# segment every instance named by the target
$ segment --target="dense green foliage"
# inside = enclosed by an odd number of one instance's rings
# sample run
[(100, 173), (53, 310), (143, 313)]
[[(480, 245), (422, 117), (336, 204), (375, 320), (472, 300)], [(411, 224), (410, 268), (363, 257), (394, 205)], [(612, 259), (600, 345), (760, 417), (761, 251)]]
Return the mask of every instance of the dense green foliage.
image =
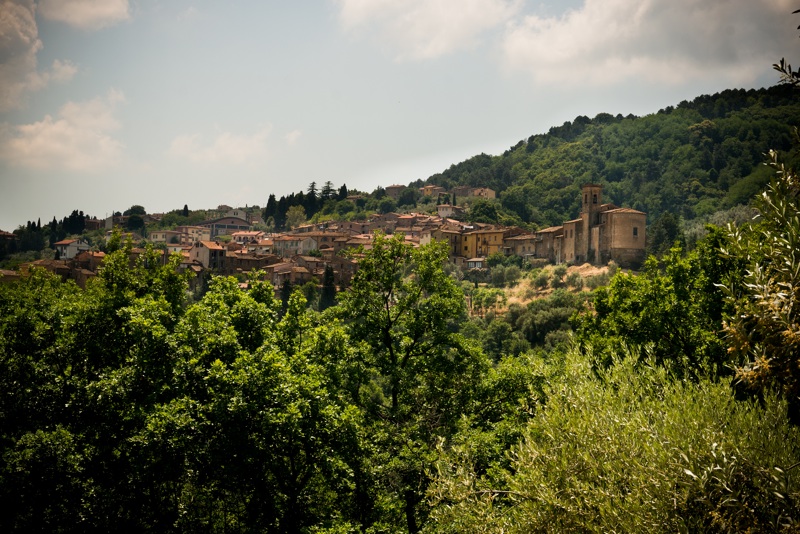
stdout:
[(738, 371), (739, 376), (750, 388), (760, 391), (776, 386), (789, 400), (791, 419), (800, 425), (800, 179), (795, 169), (788, 168), (779, 162), (775, 153), (771, 153), (777, 174), (767, 189), (756, 199), (757, 219), (739, 228), (729, 227), (729, 244), (723, 250), (727, 260), (743, 262), (746, 268), (744, 276), (724, 279), (727, 298), (737, 311), (725, 324), (732, 352), (746, 362)]
[[(215, 277), (200, 300), (192, 302), (176, 256), (163, 266), (150, 249), (129, 265), (130, 242), (107, 255), (101, 274), (83, 291), (38, 269), (18, 283), (0, 285), (0, 495), (10, 511), (0, 519), (3, 531), (343, 532), (596, 531), (772, 531), (796, 528), (800, 493), (800, 439), (787, 414), (795, 381), (778, 367), (760, 383), (758, 398), (734, 389), (729, 367), (749, 361), (750, 353), (730, 360), (722, 325), (726, 319), (758, 320), (764, 340), (776, 344), (771, 324), (755, 315), (759, 305), (746, 266), (790, 251), (777, 214), (761, 206), (762, 223), (742, 229), (746, 238), (715, 229), (686, 257), (673, 250), (638, 277), (617, 272), (608, 288), (595, 291), (588, 309), (577, 321), (577, 344), (570, 343), (570, 317), (585, 304), (583, 294), (560, 287), (525, 306), (515, 304), (499, 315), (500, 288), (470, 286), (473, 313), (478, 305), (486, 312), (468, 319), (462, 285), (442, 268), (448, 252), (441, 244), (413, 248), (400, 237), (377, 236), (371, 249), (356, 253), (360, 267), (349, 290), (340, 293), (324, 313), (308, 309), (302, 291), (286, 292), (285, 304), (256, 274), (245, 291), (234, 278)], [(766, 196), (771, 206), (796, 201), (791, 191), (776, 185)], [(560, 269), (544, 283), (563, 287), (569, 279)], [(781, 278), (777, 287), (796, 291), (796, 281)], [(790, 346), (777, 362), (797, 362)], [(493, 268), (518, 268), (495, 257)], [(783, 262), (768, 272), (782, 276)]]
[(554, 532), (794, 532), (797, 527), (800, 502), (800, 476), (795, 472), (800, 458), (800, 431), (786, 422), (786, 405), (770, 394), (760, 403), (734, 401), (728, 380), (716, 383), (706, 379), (693, 383), (673, 379), (664, 368), (638, 365), (635, 358), (623, 359), (597, 377), (586, 359), (573, 354), (566, 362), (565, 371), (544, 390), (548, 400), (538, 416), (528, 422), (522, 439), (511, 448), (509, 466), (497, 465), (488, 470), (483, 467), (478, 450), (462, 444), (443, 454), (430, 494), (433, 510), (430, 532), (466, 533), (471, 532), (521, 533)]
[(583, 116), (523, 141), (498, 156), (478, 155), (429, 178), (428, 182), (450, 188), (457, 185), (490, 187), (498, 192), (501, 212), (542, 227), (559, 224), (574, 217), (579, 210), (579, 189), (581, 184), (590, 182), (604, 184), (604, 200), (646, 211), (651, 222), (668, 212), (689, 220), (746, 202), (769, 182), (770, 172), (760, 164), (768, 148), (786, 152), (791, 146), (791, 124), (800, 123), (800, 105), (791, 87), (778, 86), (759, 90), (728, 90), (718, 94), (702, 96), (644, 117), (600, 114), (592, 119)]
[(429, 532), (796, 532), (800, 523), (800, 433), (798, 429), (798, 331), (797, 297), (800, 293), (797, 264), (799, 225), (797, 174), (776, 163), (778, 174), (756, 204), (758, 222), (726, 230), (712, 228), (694, 251), (684, 257), (676, 247), (660, 261), (651, 256), (641, 276), (618, 273), (607, 287), (593, 293), (593, 310), (577, 318), (579, 350), (570, 351), (562, 365), (556, 357), (539, 364), (547, 381), (538, 415), (525, 424), (522, 438), (511, 447), (507, 460), (487, 464), (473, 442), (454, 439), (452, 448), (442, 448), (429, 496), (432, 508)]
[(658, 363), (667, 367), (679, 377), (694, 376), (698, 373), (714, 376), (726, 373), (727, 351), (721, 336), (724, 300), (724, 293), (714, 284), (735, 274), (734, 270), (740, 262), (723, 260), (717, 241), (728, 242), (719, 230), (715, 230), (697, 249), (683, 257), (679, 248), (675, 248), (659, 262), (653, 255), (647, 260), (640, 274), (618, 273), (607, 287), (601, 287), (594, 292), (593, 301), (594, 314), (585, 314), (577, 321), (582, 347), (591, 351), (602, 365), (608, 365), (614, 356), (624, 351), (627, 346), (638, 346)]
[[(482, 397), (524, 397), (526, 382), (497, 379), (480, 349), (456, 332), (464, 303), (460, 287), (440, 270), (445, 251), (439, 245), (414, 249), (398, 238), (377, 238), (372, 250), (364, 254), (351, 290), (324, 315), (309, 310), (300, 291), (292, 293), (283, 309), (270, 284), (253, 280), (244, 292), (234, 278), (214, 278), (200, 301), (189, 303), (185, 277), (177, 273), (178, 256), (162, 267), (151, 249), (129, 267), (130, 243), (108, 254), (99, 277), (83, 291), (38, 269), (18, 284), (0, 286), (0, 413), (2, 417), (0, 493), (12, 512), (1, 517), (3, 531), (63, 531), (112, 530), (296, 532), (316, 528), (416, 531), (428, 515), (424, 499), (438, 443), (451, 438), (470, 416), (484, 424), (487, 418), (478, 416)], [(505, 400), (492, 411), (495, 420), (514, 410)]]

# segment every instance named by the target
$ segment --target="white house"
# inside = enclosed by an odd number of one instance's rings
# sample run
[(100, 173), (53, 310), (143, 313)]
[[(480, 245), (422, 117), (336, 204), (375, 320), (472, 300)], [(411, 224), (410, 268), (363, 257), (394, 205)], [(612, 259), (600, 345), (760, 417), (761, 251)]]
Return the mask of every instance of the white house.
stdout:
[(65, 239), (54, 244), (55, 247), (58, 254), (58, 259), (72, 259), (81, 252), (89, 250), (90, 248), (89, 244), (82, 239)]

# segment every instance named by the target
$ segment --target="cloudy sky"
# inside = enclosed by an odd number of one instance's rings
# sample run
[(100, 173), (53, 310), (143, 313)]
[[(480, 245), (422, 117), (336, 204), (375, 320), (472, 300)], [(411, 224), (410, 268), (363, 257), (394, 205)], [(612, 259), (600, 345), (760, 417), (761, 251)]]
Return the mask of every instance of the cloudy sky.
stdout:
[(592, 117), (601, 112), (644, 115), (693, 97), (732, 88), (772, 86), (777, 78), (770, 66), (782, 57), (800, 63), (795, 0), (234, 0), (0, 0), (0, 229), (9, 231), (28, 220), (60, 218), (77, 209), (99, 217), (141, 203), (149, 212), (216, 207), (220, 204), (264, 206), (270, 192), (279, 196), (304, 189), (313, 181), (370, 191), (377, 186), (423, 179), (477, 153), (497, 154), (524, 138), (581, 115)]

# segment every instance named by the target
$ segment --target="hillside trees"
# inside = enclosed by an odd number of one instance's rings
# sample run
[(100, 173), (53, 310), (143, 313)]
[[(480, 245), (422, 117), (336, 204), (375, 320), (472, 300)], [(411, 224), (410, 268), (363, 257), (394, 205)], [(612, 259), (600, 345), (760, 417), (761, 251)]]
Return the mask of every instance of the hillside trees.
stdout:
[(354, 412), (338, 399), (318, 362), (326, 356), (307, 348), (319, 346), (315, 333), (311, 332), (301, 295), (295, 292), (282, 319), (277, 321), (277, 304), (268, 285), (262, 288), (258, 284), (248, 293), (241, 292), (233, 279), (217, 278), (202, 301), (190, 308), (175, 329), (173, 342), (177, 348), (175, 395), (167, 402), (157, 405), (134, 443), (147, 462), (145, 472), (161, 492), (172, 491), (172, 498), (166, 503), (182, 531), (204, 528), (244, 530), (249, 529), (291, 532), (333, 517), (333, 509), (347, 510), (350, 493), (346, 486), (349, 479), (341, 453), (353, 437)]
[(433, 244), (415, 249), (403, 241), (402, 236), (386, 237), (377, 235), (371, 250), (359, 259), (359, 269), (348, 292), (340, 294), (341, 312), (353, 340), (360, 343), (359, 355), (363, 373), (352, 386), (355, 398), (368, 415), (367, 428), (374, 441), (368, 453), (376, 483), (382, 490), (385, 515), (401, 514), (409, 532), (417, 532), (424, 519), (423, 499), (427, 483), (427, 468), (434, 459), (436, 443), (454, 434), (460, 415), (470, 411), (474, 388), (489, 365), (483, 354), (458, 334), (454, 321), (464, 316), (464, 299), (459, 287), (441, 268), (447, 257), (447, 249), (440, 244)]
[[(300, 531), (314, 527), (417, 531), (425, 524), (429, 508), (424, 499), (437, 448), (480, 425), (493, 424), (516, 412), (519, 401), (497, 403), (497, 399), (524, 398), (528, 375), (513, 365), (499, 374), (489, 372), (490, 364), (478, 347), (457, 333), (464, 306), (462, 291), (441, 269), (447, 251), (437, 245), (414, 249), (398, 238), (377, 237), (374, 249), (363, 252), (352, 292), (343, 292), (342, 303), (321, 315), (307, 309), (301, 292), (288, 295), (284, 313), (271, 285), (252, 278), (245, 292), (234, 278), (212, 278), (207, 292), (195, 304), (186, 302), (186, 279), (177, 272), (177, 255), (164, 265), (157, 253), (147, 249), (131, 268), (129, 242), (108, 253), (100, 275), (83, 291), (39, 269), (18, 285), (0, 285), (0, 409), (2, 413), (0, 495), (13, 511), (0, 517), (2, 530)], [(503, 454), (496, 439), (490, 457)]]
[[(754, 201), (757, 219), (739, 227), (728, 225), (730, 244), (722, 250), (730, 258), (738, 259), (746, 264), (745, 275), (740, 279), (725, 280), (725, 288), (728, 303), (737, 310), (726, 322), (725, 328), (732, 352), (743, 362), (737, 369), (737, 375), (743, 383), (761, 394), (774, 388), (785, 396), (789, 404), (789, 417), (795, 425), (800, 425), (800, 296), (800, 180), (795, 165), (785, 163), (786, 155), (781, 158), (775, 149), (769, 151), (768, 165), (775, 174), (769, 185)], [(781, 74), (781, 83), (794, 89), (798, 86), (798, 73), (783, 59), (772, 67)], [(800, 133), (796, 124), (793, 129), (793, 156), (800, 152)]]
[(780, 163), (776, 152), (772, 151), (770, 164), (776, 170), (776, 175), (769, 187), (755, 200), (758, 219), (739, 228), (730, 226), (730, 244), (723, 249), (727, 257), (745, 262), (747, 271), (742, 280), (726, 280), (727, 301), (737, 310), (726, 322), (725, 328), (732, 352), (744, 362), (736, 374), (748, 385), (759, 392), (776, 387), (788, 398), (792, 420), (800, 424), (800, 181), (796, 172)]
[(144, 207), (140, 205), (134, 205), (129, 208), (123, 212), (123, 216), (128, 216), (135, 215), (142, 216), (146, 214), (146, 211)]
[(748, 201), (770, 181), (759, 164), (766, 146), (785, 151), (791, 146), (791, 130), (786, 124), (800, 120), (800, 108), (789, 85), (757, 90), (730, 90), (697, 98), (643, 117), (600, 114), (592, 119), (581, 117), (519, 143), (499, 156), (479, 155), (452, 166), (443, 172), (429, 177), (428, 182), (448, 188), (458, 185), (485, 186), (497, 190), (503, 208), (516, 214), (522, 222), (543, 226), (555, 225), (574, 217), (579, 210), (578, 189), (585, 182), (603, 183), (605, 200), (647, 212), (651, 223), (667, 212), (689, 221)]
[(794, 471), (800, 458), (800, 432), (786, 422), (786, 404), (770, 394), (761, 401), (735, 401), (729, 379), (718, 382), (702, 379), (696, 383), (674, 379), (664, 367), (640, 364), (635, 357), (623, 357), (608, 369), (597, 372), (583, 355), (573, 352), (568, 355), (563, 373), (549, 380), (543, 392), (547, 399), (537, 416), (528, 420), (521, 439), (510, 449), (508, 465), (496, 464), (491, 469), (480, 468), (481, 460), (475, 448), (463, 445), (442, 454), (429, 495), (434, 507), (427, 532), (451, 533), (474, 532), (520, 533), (539, 532), (790, 532), (797, 528), (800, 481)]
[(109, 254), (100, 276), (85, 292), (38, 269), (18, 286), (0, 286), (0, 353), (3, 425), (0, 441), (4, 463), (0, 473), (0, 495), (13, 510), (0, 519), (3, 530), (138, 530), (183, 531), (202, 530), (295, 532), (312, 523), (332, 523), (337, 515), (351, 517), (352, 506), (345, 460), (356, 436), (358, 414), (331, 387), (324, 362), (342, 360), (347, 343), (321, 343), (336, 337), (333, 327), (313, 332), (300, 294), (293, 295), (283, 319), (277, 320), (278, 303), (269, 284), (252, 281), (250, 292), (241, 292), (235, 279), (215, 278), (203, 299), (185, 310), (185, 282), (172, 261), (165, 267), (147, 252), (131, 270), (126, 249)]
[(727, 356), (721, 334), (724, 295), (716, 285), (723, 277), (736, 276), (741, 266), (740, 262), (723, 262), (718, 246), (726, 242), (720, 231), (715, 231), (694, 251), (683, 257), (681, 248), (674, 248), (659, 262), (654, 256), (648, 257), (641, 274), (618, 273), (608, 286), (595, 290), (592, 303), (594, 313), (584, 314), (575, 321), (580, 347), (592, 353), (601, 366), (611, 365), (614, 356), (630, 348), (645, 358), (651, 357), (656, 364), (663, 365), (680, 377), (714, 376), (726, 373)]
[(306, 212), (304, 207), (300, 205), (296, 206), (291, 206), (287, 211), (285, 224), (289, 229), (293, 229), (306, 223)]

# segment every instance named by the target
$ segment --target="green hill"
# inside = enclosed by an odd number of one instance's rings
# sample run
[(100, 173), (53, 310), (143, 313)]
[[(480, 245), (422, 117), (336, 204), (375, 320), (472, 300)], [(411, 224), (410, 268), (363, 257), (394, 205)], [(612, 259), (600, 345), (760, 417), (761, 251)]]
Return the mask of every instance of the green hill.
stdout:
[(450, 188), (457, 185), (486, 186), (496, 190), (506, 219), (515, 219), (542, 227), (557, 224), (574, 217), (579, 212), (579, 188), (582, 183), (595, 182), (604, 184), (604, 200), (647, 212), (651, 222), (667, 211), (691, 220), (746, 202), (769, 181), (771, 173), (762, 163), (767, 150), (789, 151), (792, 127), (800, 123), (800, 102), (790, 86), (776, 86), (767, 89), (727, 90), (717, 94), (701, 96), (643, 117), (602, 114), (590, 119), (584, 116), (518, 143), (499, 156), (477, 155), (428, 178), (427, 182)]

